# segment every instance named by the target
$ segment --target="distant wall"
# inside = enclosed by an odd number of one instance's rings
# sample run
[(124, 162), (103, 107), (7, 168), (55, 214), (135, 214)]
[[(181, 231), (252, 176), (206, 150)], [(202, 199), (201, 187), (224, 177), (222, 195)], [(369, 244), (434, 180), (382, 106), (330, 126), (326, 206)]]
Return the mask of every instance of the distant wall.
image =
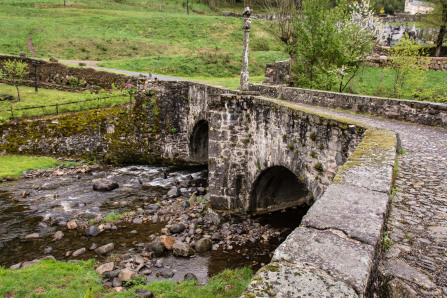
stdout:
[[(42, 60), (38, 60), (30, 58), (24, 58), (13, 56), (0, 55), (0, 69), (3, 69), (2, 65), (7, 60), (19, 60), (25, 62), (30, 66), (28, 68), (29, 74), (25, 79), (24, 85), (30, 86), (34, 86), (35, 75), (34, 68), (31, 63), (34, 60), (39, 61), (39, 64), (37, 68), (37, 77), (39, 86), (51, 89), (57, 89), (67, 91), (75, 91), (80, 92), (85, 91), (87, 87), (107, 89), (111, 89), (113, 84), (118, 89), (123, 88), (126, 82), (130, 77), (122, 74), (118, 74), (110, 72), (100, 71), (91, 68), (81, 67), (70, 67), (60, 63), (54, 62), (49, 62)], [(9, 82), (5, 79), (0, 79), (0, 82)]]

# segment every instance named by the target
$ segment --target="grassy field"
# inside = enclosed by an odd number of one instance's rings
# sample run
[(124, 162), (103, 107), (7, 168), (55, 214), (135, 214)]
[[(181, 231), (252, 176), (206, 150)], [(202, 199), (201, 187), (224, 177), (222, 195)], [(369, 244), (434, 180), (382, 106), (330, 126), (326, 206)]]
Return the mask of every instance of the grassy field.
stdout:
[[(348, 85), (344, 92), (366, 95), (389, 97), (392, 97), (394, 70), (374, 67), (365, 67), (363, 75), (361, 68), (357, 74)], [(426, 80), (423, 85), (422, 91), (429, 95), (427, 98), (415, 98), (413, 94), (406, 92), (402, 98), (407, 99), (427, 100), (437, 102), (447, 103), (447, 72), (435, 71), (430, 70), (426, 72)], [(408, 85), (406, 90), (411, 90)]]
[(29, 267), (17, 270), (3, 269), (0, 266), (0, 296), (17, 297), (22, 297), (26, 296), (37, 297), (136, 297), (133, 291), (137, 288), (149, 289), (157, 297), (238, 297), (246, 287), (252, 275), (251, 270), (246, 268), (235, 270), (226, 270), (210, 279), (207, 285), (201, 286), (194, 282), (186, 282), (178, 283), (170, 281), (157, 281), (144, 286), (142, 285), (136, 286), (129, 290), (119, 293), (117, 293), (111, 290), (107, 291), (102, 287), (100, 275), (93, 268), (94, 264), (93, 260), (86, 262), (81, 261), (76, 263), (66, 263), (49, 260)]
[[(111, 1), (101, 0), (67, 0), (67, 8), (63, 8), (63, 0), (2, 0), (0, 12), (0, 52), (10, 54), (18, 54), (21, 50), (31, 55), (31, 49), (26, 45), (32, 43), (36, 56), (44, 58), (52, 56), (68, 60), (93, 60), (102, 61), (101, 66), (171, 75), (192, 76), (232, 77), (240, 74), (243, 33), (241, 19), (220, 16), (220, 11), (214, 12), (207, 6), (194, 0), (190, 1), (192, 7), (190, 15), (186, 15), (185, 0), (154, 1), (118, 0)], [(287, 58), (280, 43), (271, 33), (271, 22), (256, 20), (252, 20), (252, 29), (250, 34), (251, 75), (263, 75), (266, 62), (271, 62)]]
[[(21, 102), (0, 101), (0, 122), (9, 120), (12, 117), (10, 109), (13, 108), (13, 114), (14, 118), (21, 118), (56, 114), (56, 107), (51, 107), (21, 110), (25, 108), (44, 106), (74, 102), (81, 102), (81, 103), (62, 105), (58, 107), (58, 113), (62, 113), (75, 111), (86, 110), (101, 107), (108, 107), (122, 104), (130, 102), (129, 95), (125, 96), (119, 91), (115, 91), (111, 93), (92, 94), (88, 91), (83, 93), (73, 93), (40, 88), (37, 94), (33, 87), (19, 87), (21, 98)], [(0, 85), (0, 94), (4, 93), (13, 95), (17, 97), (16, 88), (8, 85)]]
[(0, 155), (0, 180), (8, 176), (13, 178), (20, 177), (23, 171), (34, 169), (41, 169), (53, 167), (59, 164), (59, 162), (53, 158), (43, 157), (17, 156), (18, 155)]

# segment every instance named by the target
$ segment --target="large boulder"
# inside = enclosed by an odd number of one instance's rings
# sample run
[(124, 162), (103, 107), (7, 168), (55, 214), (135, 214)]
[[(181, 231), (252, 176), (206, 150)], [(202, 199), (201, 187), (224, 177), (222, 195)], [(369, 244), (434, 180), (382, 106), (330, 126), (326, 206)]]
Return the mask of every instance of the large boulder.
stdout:
[(199, 240), (195, 243), (195, 248), (196, 252), (200, 253), (205, 252), (211, 250), (212, 246), (212, 241), (208, 238), (203, 238)]
[(168, 191), (167, 196), (170, 197), (177, 197), (181, 195), (181, 191), (175, 186), (173, 187)]
[(155, 240), (149, 244), (147, 248), (147, 250), (153, 252), (154, 256), (158, 257), (162, 255), (164, 251), (165, 247), (163, 243), (162, 242), (158, 240)]
[(102, 178), (100, 179), (95, 179), (91, 182), (93, 182), (93, 190), (98, 191), (111, 191), (119, 187), (118, 183), (117, 183), (114, 181)]
[(95, 270), (101, 275), (107, 272), (113, 271), (114, 267), (114, 262), (110, 262), (101, 265)]
[(164, 235), (162, 236), (161, 237), (161, 242), (167, 250), (172, 250), (172, 247), (176, 239), (173, 237)]
[(187, 257), (193, 254), (194, 252), (190, 246), (189, 244), (176, 240), (174, 243), (173, 248), (172, 246), (174, 255), (179, 256)]

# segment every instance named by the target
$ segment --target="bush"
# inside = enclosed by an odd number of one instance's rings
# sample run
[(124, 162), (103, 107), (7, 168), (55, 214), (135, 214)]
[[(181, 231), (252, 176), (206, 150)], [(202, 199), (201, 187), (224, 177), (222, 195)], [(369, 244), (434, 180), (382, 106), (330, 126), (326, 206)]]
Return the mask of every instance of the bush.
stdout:
[(13, 95), (9, 94), (0, 94), (0, 101), (14, 101), (15, 99), (15, 97)]

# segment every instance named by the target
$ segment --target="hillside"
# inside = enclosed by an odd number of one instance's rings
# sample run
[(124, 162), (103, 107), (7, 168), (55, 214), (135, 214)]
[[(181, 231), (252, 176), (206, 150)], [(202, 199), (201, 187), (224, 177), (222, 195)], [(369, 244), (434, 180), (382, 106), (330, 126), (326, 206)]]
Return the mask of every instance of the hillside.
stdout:
[[(99, 65), (114, 68), (188, 77), (212, 77), (227, 78), (239, 75), (243, 36), (241, 19), (222, 17), (205, 5), (191, 0), (191, 14), (187, 15), (184, 1), (171, 0), (162, 2), (151, 0), (144, 2), (133, 0), (117, 0), (113, 1), (99, 0), (66, 0), (67, 8), (63, 8), (63, 0), (4, 0), (0, 5), (0, 53), (17, 54), (22, 51), (29, 55), (44, 58), (54, 56), (60, 59), (102, 61)], [(271, 22), (253, 20), (250, 38), (250, 71), (251, 75), (263, 75), (265, 63), (288, 58), (279, 41), (274, 38), (270, 31)]]

